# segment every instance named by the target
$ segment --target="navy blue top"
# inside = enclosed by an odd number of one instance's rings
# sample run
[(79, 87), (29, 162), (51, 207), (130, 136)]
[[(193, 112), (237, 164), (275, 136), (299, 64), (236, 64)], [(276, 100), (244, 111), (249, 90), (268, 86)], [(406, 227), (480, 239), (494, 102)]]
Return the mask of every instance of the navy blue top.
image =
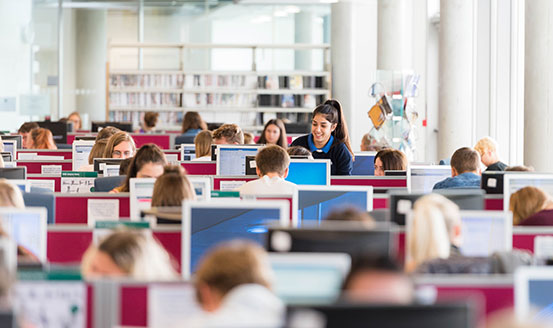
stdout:
[(291, 146), (301, 146), (311, 151), (314, 159), (331, 159), (331, 175), (351, 175), (353, 164), (352, 156), (344, 143), (337, 141), (335, 141), (333, 136), (331, 136), (328, 142), (323, 148), (319, 149), (315, 147), (312, 138), (312, 134), (302, 136), (296, 139), (292, 142)]
[(435, 184), (432, 190), (441, 189), (467, 188), (480, 188), (481, 176), (470, 172), (465, 173), (461, 174), (454, 177), (450, 177)]

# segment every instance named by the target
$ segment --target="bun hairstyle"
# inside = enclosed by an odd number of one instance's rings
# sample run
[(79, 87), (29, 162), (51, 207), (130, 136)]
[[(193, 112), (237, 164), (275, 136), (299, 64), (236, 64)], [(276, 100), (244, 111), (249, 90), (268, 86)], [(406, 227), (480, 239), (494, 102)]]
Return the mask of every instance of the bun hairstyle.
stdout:
[(313, 118), (318, 114), (323, 115), (331, 124), (336, 124), (336, 128), (332, 133), (335, 139), (345, 144), (349, 151), (352, 156), (354, 156), (352, 148), (350, 142), (349, 134), (346, 121), (343, 112), (341, 104), (337, 100), (333, 99), (329, 99), (322, 104), (316, 107), (313, 112)]

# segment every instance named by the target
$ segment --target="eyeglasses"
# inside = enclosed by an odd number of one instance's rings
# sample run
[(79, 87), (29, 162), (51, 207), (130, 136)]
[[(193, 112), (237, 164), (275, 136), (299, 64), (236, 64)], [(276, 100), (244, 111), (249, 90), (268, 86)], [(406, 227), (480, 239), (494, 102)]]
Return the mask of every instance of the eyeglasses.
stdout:
[(117, 158), (121, 158), (126, 157), (124, 158), (132, 157), (133, 153), (132, 151), (124, 151), (122, 152), (118, 150), (114, 150), (112, 154), (112, 157)]

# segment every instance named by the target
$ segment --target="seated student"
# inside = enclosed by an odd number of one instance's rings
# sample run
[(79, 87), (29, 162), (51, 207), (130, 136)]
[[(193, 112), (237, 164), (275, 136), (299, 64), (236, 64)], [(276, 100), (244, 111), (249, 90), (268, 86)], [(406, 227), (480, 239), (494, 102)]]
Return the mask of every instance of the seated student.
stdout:
[(244, 135), (242, 131), (238, 125), (234, 124), (224, 124), (214, 131), (212, 135), (213, 136), (213, 140), (215, 144), (244, 144)]
[(107, 126), (102, 129), (97, 133), (96, 138), (95, 140), (97, 141), (103, 139), (108, 139), (116, 133), (122, 131), (117, 128), (111, 126)]
[(374, 176), (385, 176), (385, 170), (395, 170), (406, 171), (407, 169), (408, 162), (407, 158), (404, 153), (398, 150), (394, 149), (385, 149), (380, 151), (375, 155), (374, 162)]
[(73, 132), (75, 132), (82, 129), (82, 120), (80, 114), (77, 112), (73, 112), (67, 117), (67, 121), (72, 123), (73, 125)]
[(202, 131), (198, 133), (194, 139), (195, 147), (195, 153), (196, 157), (191, 161), (211, 161), (211, 146), (213, 142), (212, 132), (207, 130), (206, 131)]
[(32, 130), (39, 128), (39, 125), (35, 122), (27, 122), (22, 124), (18, 130), (18, 134), (22, 136), (22, 147), (25, 149), (30, 149), (32, 146), (32, 138), (30, 134)]
[(348, 221), (361, 222), (365, 227), (370, 228), (374, 227), (375, 222), (373, 218), (366, 212), (361, 211), (354, 207), (350, 207), (346, 205), (346, 207), (339, 209), (332, 210), (324, 219), (324, 221)]
[(77, 169), (79, 170), (76, 171), (93, 171), (94, 167), (93, 163), (95, 158), (102, 158), (106, 148), (108, 140), (106, 139), (102, 139), (97, 141), (96, 141), (91, 150), (88, 157), (88, 165), (85, 165)]
[(331, 167), (331, 175), (350, 175), (353, 168), (353, 152), (350, 144), (347, 125), (342, 109), (341, 104), (336, 100), (331, 99), (316, 107), (313, 112), (312, 119), (311, 133), (305, 136), (302, 136), (294, 140), (291, 145), (304, 147), (310, 150), (315, 159), (330, 159), (332, 164)]
[(135, 143), (133, 139), (128, 133), (123, 131), (119, 131), (113, 135), (109, 138), (103, 155), (104, 158), (121, 158), (125, 159), (133, 156), (136, 150)]
[(125, 175), (126, 177), (131, 161), (132, 163), (132, 158), (127, 158), (119, 162), (119, 175)]
[(286, 149), (288, 146), (286, 131), (283, 121), (277, 118), (278, 119), (272, 119), (268, 121), (265, 125), (264, 129), (257, 143), (260, 144), (276, 144)]
[(464, 147), (455, 151), (455, 152), (451, 158), (451, 165), (452, 177), (448, 178), (435, 184), (433, 190), (441, 189), (460, 188), (480, 188), (481, 179), (480, 158), (479, 153), (469, 147)]
[(164, 166), (164, 171), (162, 175), (157, 178), (154, 186), (151, 204), (152, 207), (170, 207), (181, 206), (183, 200), (192, 200), (196, 198), (194, 188), (186, 175), (183, 167), (175, 165)]
[(309, 159), (313, 159), (313, 157), (310, 151), (304, 147), (300, 146), (292, 146), (287, 148), (286, 149), (288, 153), (288, 154), (291, 158), (296, 157), (296, 158), (301, 157), (303, 157)]
[(256, 165), (256, 172), (260, 179), (252, 181), (246, 183), (237, 189), (241, 195), (278, 194), (289, 194), (293, 193), (297, 190), (297, 186), (293, 183), (284, 180), (288, 175), (290, 159), (286, 151), (282, 147), (275, 145), (269, 145), (260, 149), (255, 157)]
[(43, 128), (38, 128), (31, 131), (31, 140), (30, 145), (32, 149), (46, 149), (53, 150), (58, 149), (54, 141), (52, 133), (50, 130)]
[(188, 111), (184, 116), (182, 124), (181, 135), (176, 137), (176, 144), (187, 143), (192, 143), (195, 137), (199, 132), (207, 130), (207, 125), (198, 112), (192, 111)]
[(366, 133), (362, 138), (360, 149), (362, 151), (377, 151), (377, 152), (389, 147), (387, 144), (378, 141), (369, 134), (371, 133)]
[(244, 144), (257, 144), (254, 141), (254, 136), (253, 134), (249, 132), (245, 132), (244, 135)]
[(478, 141), (474, 148), (479, 154), (482, 162), (487, 167), (486, 171), (504, 171), (508, 165), (504, 163), (499, 160), (497, 142), (489, 137), (484, 137)]
[(83, 276), (88, 279), (92, 278), (113, 277), (127, 277), (139, 280), (157, 281), (162, 280), (177, 280), (179, 276), (175, 269), (174, 261), (172, 261), (171, 257), (158, 241), (150, 234), (138, 231), (124, 230), (120, 230), (112, 233), (106, 237), (97, 245), (91, 245), (84, 254), (81, 269)]
[(125, 181), (122, 186), (114, 188), (111, 192), (113, 193), (124, 192), (129, 192), (130, 188), (130, 178), (156, 178), (163, 174), (163, 167), (167, 165), (167, 161), (164, 153), (156, 144), (145, 144), (137, 151), (135, 156), (132, 159), (127, 171), (127, 176)]
[(185, 327), (242, 327), (257, 328), (282, 327), (284, 323), (285, 307), (281, 300), (271, 291), (271, 279), (272, 273), (267, 254), (264, 249), (253, 243), (245, 241), (231, 241), (217, 246), (206, 255), (201, 261), (196, 272), (194, 281), (197, 298), (205, 314), (195, 318)]
[(409, 276), (405, 274), (397, 263), (388, 257), (369, 254), (363, 254), (353, 259), (350, 271), (343, 285), (343, 293), (342, 297), (345, 301), (359, 303), (393, 304), (404, 305), (412, 303), (414, 299), (414, 285)]
[(159, 113), (155, 112), (146, 112), (144, 115), (142, 125), (140, 129), (135, 132), (138, 133), (151, 133), (155, 132), (155, 128), (158, 122), (159, 117)]
[(553, 210), (553, 201), (549, 195), (546, 192), (539, 188), (531, 186), (527, 186), (518, 190), (510, 196), (509, 205), (509, 209), (513, 214), (513, 225), (520, 225), (533, 215), (543, 210)]

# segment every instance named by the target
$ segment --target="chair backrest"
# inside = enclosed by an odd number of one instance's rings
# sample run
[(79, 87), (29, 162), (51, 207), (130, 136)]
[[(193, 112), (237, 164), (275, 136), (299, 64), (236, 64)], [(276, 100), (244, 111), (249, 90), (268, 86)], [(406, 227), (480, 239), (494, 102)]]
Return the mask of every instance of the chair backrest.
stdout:
[(104, 177), (96, 178), (94, 181), (94, 191), (97, 192), (108, 192), (117, 187), (121, 186), (127, 176), (123, 175), (121, 176), (116, 176)]
[(45, 207), (47, 211), (47, 224), (55, 224), (55, 196), (50, 191), (46, 192), (35, 192), (41, 189), (48, 190), (44, 188), (32, 188), (30, 193), (23, 193), (23, 197), (24, 201), (26, 207)]
[(180, 135), (175, 138), (175, 145), (186, 144), (194, 144), (195, 135)]
[(72, 145), (70, 144), (56, 144), (57, 148), (60, 149), (72, 149)]

